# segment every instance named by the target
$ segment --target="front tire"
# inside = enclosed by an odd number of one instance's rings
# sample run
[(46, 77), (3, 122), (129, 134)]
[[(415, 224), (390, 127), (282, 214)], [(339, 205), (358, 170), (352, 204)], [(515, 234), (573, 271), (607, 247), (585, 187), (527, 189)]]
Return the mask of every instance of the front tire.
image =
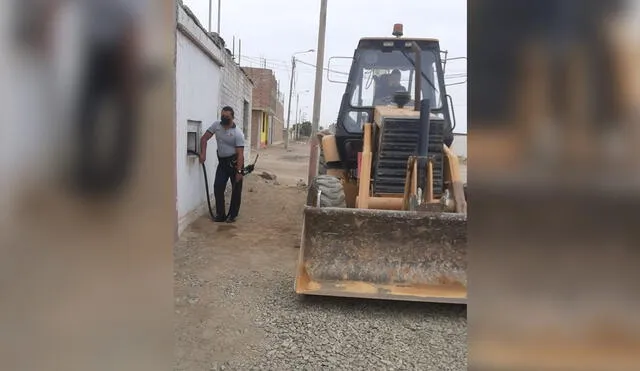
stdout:
[[(308, 206), (321, 207), (335, 207), (342, 208), (346, 207), (344, 188), (340, 179), (336, 177), (327, 175), (319, 175), (314, 178), (308, 189), (307, 204)], [(321, 192), (320, 201), (320, 205), (317, 205), (317, 194), (319, 190)]]

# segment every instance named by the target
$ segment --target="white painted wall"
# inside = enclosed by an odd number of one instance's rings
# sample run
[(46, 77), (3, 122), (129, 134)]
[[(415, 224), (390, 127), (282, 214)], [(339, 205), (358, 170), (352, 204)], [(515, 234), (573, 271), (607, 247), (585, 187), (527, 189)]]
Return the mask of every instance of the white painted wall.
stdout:
[[(454, 140), (452, 145), (452, 149), (454, 153), (467, 159), (467, 134), (454, 134)], [(468, 178), (467, 177), (467, 164), (462, 163), (460, 167), (460, 176), (466, 184)]]
[(454, 132), (454, 140), (452, 145), (452, 149), (454, 153), (458, 155), (466, 158), (467, 156), (467, 135), (465, 134), (455, 134)]
[[(220, 91), (224, 54), (204, 31), (195, 18), (188, 14), (183, 7), (178, 6), (178, 22), (176, 54), (176, 168), (177, 195), (176, 206), (178, 222), (178, 235), (192, 222), (207, 211), (205, 187), (203, 179), (202, 168), (197, 158), (187, 155), (187, 129), (189, 120), (202, 122), (199, 135), (203, 135), (209, 125), (218, 119), (220, 106)], [(208, 191), (213, 197), (213, 182), (218, 161), (216, 155), (217, 146), (214, 139), (208, 143), (208, 157), (206, 163), (207, 175), (210, 182)]]
[[(176, 113), (177, 195), (178, 233), (182, 232), (184, 228), (204, 212), (203, 208), (206, 204), (205, 189), (201, 165), (196, 157), (187, 155), (187, 120), (202, 121), (201, 136), (209, 125), (217, 119), (219, 114), (221, 68), (216, 64), (182, 33), (178, 31), (177, 40), (176, 81), (176, 93), (177, 101)], [(217, 146), (214, 139), (208, 143), (206, 164), (211, 194), (213, 190), (213, 181), (215, 177), (215, 170), (218, 162), (216, 156)]]
[[(177, 231), (179, 236), (188, 225), (202, 215), (208, 213), (206, 199), (206, 194), (201, 165), (196, 157), (187, 155), (187, 130), (189, 121), (202, 121), (198, 139), (213, 122), (219, 119), (220, 111), (223, 106), (229, 105), (234, 108), (237, 123), (240, 127), (246, 122), (248, 126), (247, 131), (250, 135), (252, 91), (253, 85), (242, 69), (235, 63), (231, 55), (222, 45), (222, 41), (207, 34), (196, 17), (182, 6), (178, 6), (177, 52), (176, 59), (176, 137), (177, 197), (176, 204), (178, 224)], [(216, 154), (217, 146), (213, 139), (208, 142), (206, 167), (212, 206), (214, 208), (213, 187), (216, 167), (218, 163)], [(243, 112), (244, 101), (249, 102), (249, 117), (245, 120)], [(249, 144), (244, 149), (247, 164), (251, 149)]]

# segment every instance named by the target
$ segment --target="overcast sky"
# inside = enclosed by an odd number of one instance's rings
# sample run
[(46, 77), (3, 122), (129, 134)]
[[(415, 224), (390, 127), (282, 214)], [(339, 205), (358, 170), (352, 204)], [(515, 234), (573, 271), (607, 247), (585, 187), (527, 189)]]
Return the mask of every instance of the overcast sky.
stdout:
[[(403, 23), (405, 37), (427, 37), (440, 39), (442, 50), (449, 50), (449, 57), (466, 57), (467, 32), (466, 23), (466, 0), (328, 0), (327, 23), (325, 54), (325, 69), (331, 56), (351, 57), (360, 37), (390, 37), (394, 23)], [(292, 54), (317, 47), (320, 0), (221, 0), (221, 34), (231, 51), (234, 37), (242, 40), (242, 54), (241, 65), (246, 66), (259, 66), (261, 57), (266, 59), (267, 67), (273, 69), (280, 84), (280, 89), (285, 95), (285, 121), (286, 115)], [(326, 126), (336, 120), (341, 98), (345, 85), (328, 81), (326, 71), (323, 75), (323, 84), (320, 126)], [(308, 119), (312, 117), (315, 74), (313, 67), (300, 63), (297, 69), (297, 80), (294, 92), (310, 91), (301, 95), (299, 106), (305, 112)], [(466, 96), (466, 84), (447, 87), (454, 101), (457, 123), (456, 132), (466, 132)], [(448, 84), (466, 81), (466, 60), (451, 61), (447, 68)], [(202, 24), (207, 28), (209, 0), (182, 0), (197, 16)], [(307, 53), (295, 57), (303, 62), (315, 65), (316, 53)], [(217, 0), (213, 0), (212, 23), (213, 32), (217, 29)], [(344, 60), (334, 60), (331, 67), (343, 71), (345, 67)], [(291, 123), (295, 122), (295, 93), (292, 102)]]

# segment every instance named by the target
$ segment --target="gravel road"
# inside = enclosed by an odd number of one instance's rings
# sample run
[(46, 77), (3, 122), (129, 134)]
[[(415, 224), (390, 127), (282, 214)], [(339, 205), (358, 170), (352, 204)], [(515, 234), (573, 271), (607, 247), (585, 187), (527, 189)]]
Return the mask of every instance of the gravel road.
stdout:
[[(314, 297), (299, 297), (293, 292), (294, 271), (298, 250), (302, 205), (305, 195), (304, 188), (295, 185), (297, 173), (277, 178), (288, 180), (282, 184), (261, 179), (258, 175), (247, 177), (240, 220), (233, 226), (215, 224), (205, 218), (196, 221), (183, 235), (175, 250), (176, 370), (316, 370), (321, 369), (370, 370), (467, 370), (466, 306)], [(268, 169), (271, 163), (282, 165), (282, 159), (292, 155), (276, 148), (260, 155), (261, 169)], [(303, 156), (306, 148), (293, 147)]]
[[(235, 275), (227, 278), (222, 299), (228, 301), (253, 319), (255, 325), (264, 338), (246, 349), (247, 358), (235, 357), (225, 362), (215, 362), (211, 364), (211, 369), (244, 370), (344, 369), (355, 370), (466, 370), (466, 313), (463, 307), (319, 298), (298, 299), (292, 291), (292, 275), (288, 272), (279, 272), (266, 276), (257, 272), (249, 275)], [(245, 295), (250, 291), (255, 295)]]

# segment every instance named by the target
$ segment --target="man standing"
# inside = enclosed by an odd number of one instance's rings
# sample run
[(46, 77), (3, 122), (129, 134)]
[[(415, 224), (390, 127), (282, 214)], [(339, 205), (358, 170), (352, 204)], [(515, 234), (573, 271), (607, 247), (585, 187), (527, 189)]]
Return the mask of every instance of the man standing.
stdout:
[[(222, 109), (221, 116), (221, 120), (213, 123), (207, 130), (200, 140), (201, 149), (200, 158), (200, 162), (204, 163), (206, 159), (207, 147), (207, 143), (211, 137), (215, 135), (217, 146), (217, 155), (219, 160), (214, 183), (214, 191), (216, 207), (216, 222), (223, 222), (234, 223), (238, 215), (241, 202), (242, 182), (243, 177), (242, 172), (244, 165), (244, 136), (242, 130), (235, 125), (234, 120), (234, 111), (230, 106), (226, 106)], [(231, 178), (232, 186), (232, 194), (228, 216), (225, 212), (225, 202), (224, 195), (227, 183)]]
[(377, 86), (375, 94), (374, 105), (386, 105), (393, 101), (394, 94), (400, 91), (405, 92), (408, 90), (401, 84), (401, 73), (399, 69), (394, 69), (390, 74), (382, 75), (377, 78), (376, 86)]

